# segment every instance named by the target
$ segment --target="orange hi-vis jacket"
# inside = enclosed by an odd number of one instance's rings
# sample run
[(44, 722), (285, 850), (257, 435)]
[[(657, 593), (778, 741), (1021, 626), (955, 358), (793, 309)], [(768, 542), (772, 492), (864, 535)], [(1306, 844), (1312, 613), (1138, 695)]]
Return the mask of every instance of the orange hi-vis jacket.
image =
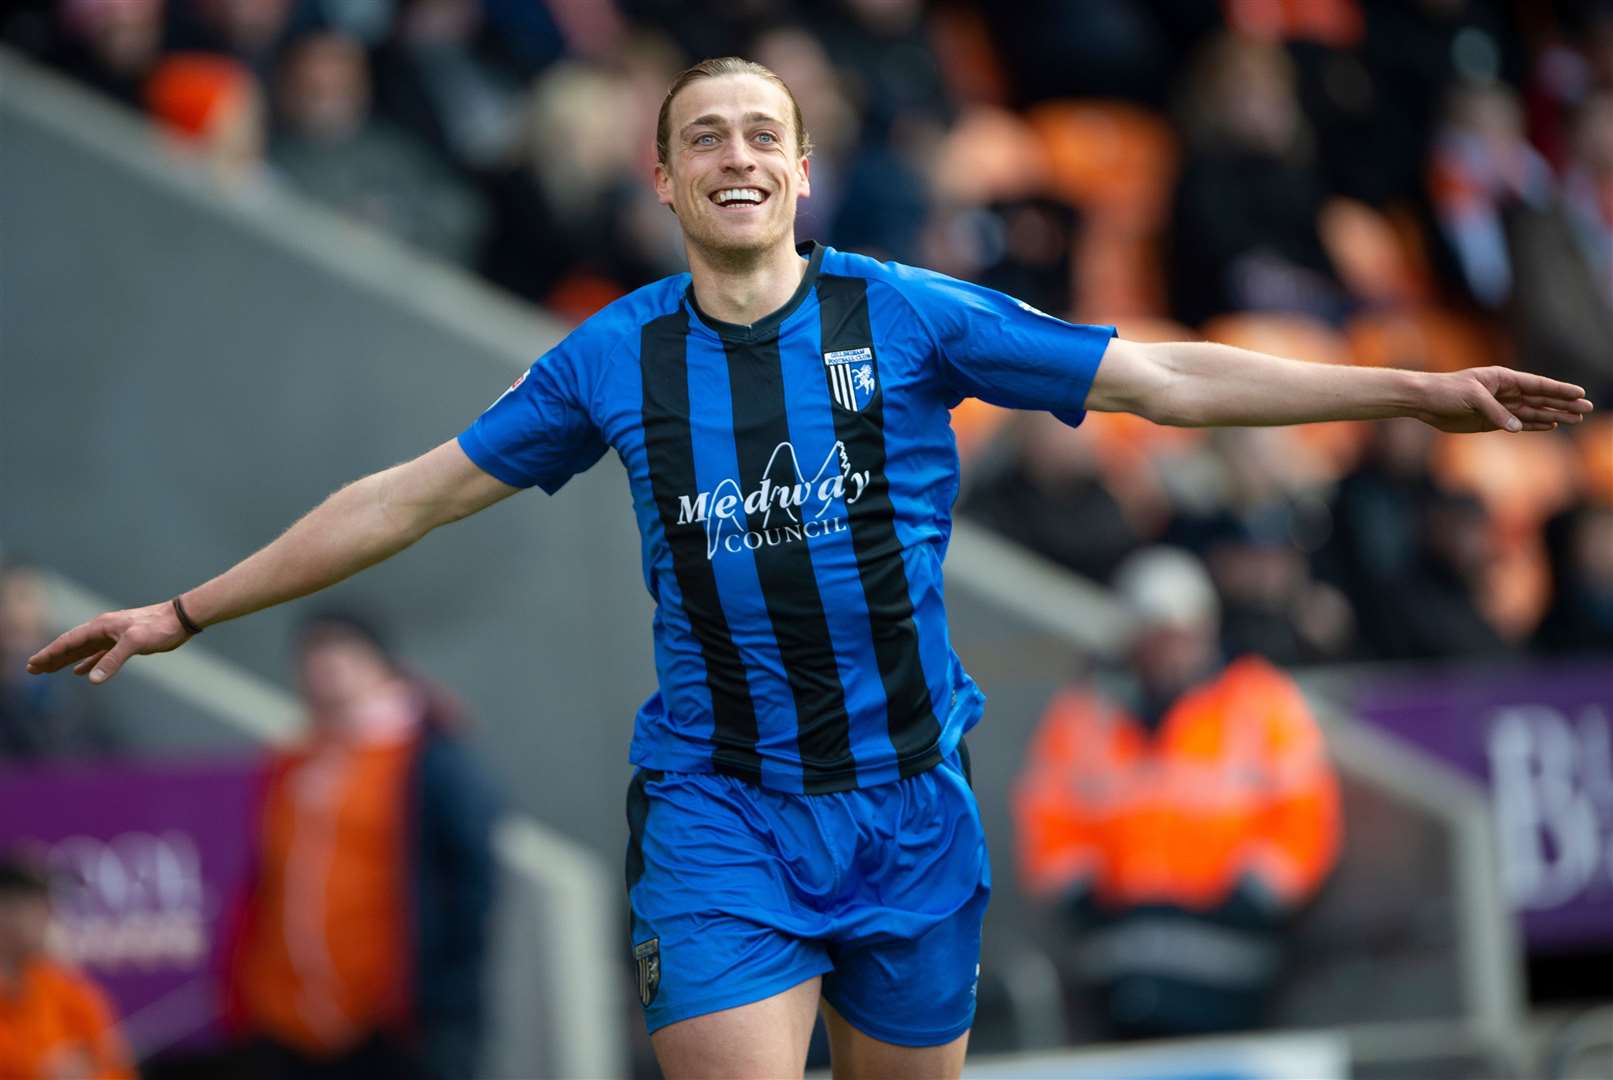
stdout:
[(259, 879), (243, 927), (232, 977), (235, 1012), (242, 1026), (318, 1057), (344, 1052), (378, 1030), (399, 1028), (406, 1022), (409, 993), (408, 779), (418, 740), (408, 737), (380, 744), (339, 746), (296, 752), (280, 760), (271, 773), (261, 818)]
[(1263, 660), (1250, 657), (1233, 663), (1214, 679), (1189, 691), (1170, 708), (1154, 734), (1120, 709), (1083, 689), (1061, 691), (1042, 720), (1014, 793), (1020, 874), (1029, 892), (1052, 898), (1091, 888), (1100, 902), (1113, 907), (1163, 903), (1201, 911), (1224, 901), (1244, 876), (1252, 877), (1280, 902), (1297, 905), (1315, 890), (1336, 862), (1341, 830), (1337, 782), (1326, 758), (1323, 738), (1298, 689), (1287, 676)]
[(0, 987), (0, 1076), (10, 1080), (52, 1080), (59, 1076), (83, 1076), (103, 1080), (134, 1080), (129, 1054), (117, 1030), (113, 1012), (101, 991), (85, 977), (66, 966), (41, 958), (27, 963), (17, 986), (10, 991)]

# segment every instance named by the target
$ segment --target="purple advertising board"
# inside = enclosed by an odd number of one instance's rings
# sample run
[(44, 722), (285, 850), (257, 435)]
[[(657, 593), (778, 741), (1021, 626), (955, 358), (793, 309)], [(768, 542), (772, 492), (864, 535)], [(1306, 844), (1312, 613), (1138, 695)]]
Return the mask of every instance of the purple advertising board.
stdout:
[(55, 948), (89, 974), (113, 997), (130, 1044), (141, 1057), (173, 1048), (203, 1046), (218, 1036), (220, 952), (250, 867), (249, 831), (262, 766), (240, 762), (176, 765), (121, 764), (0, 770), (0, 849), (28, 848), (44, 858), (51, 873)]
[(1358, 699), (1357, 713), (1481, 781), (1490, 790), (1506, 889), (1531, 949), (1543, 951), (1613, 943), (1613, 737), (1613, 662), (1594, 666), (1546, 666), (1406, 679), (1374, 685)]

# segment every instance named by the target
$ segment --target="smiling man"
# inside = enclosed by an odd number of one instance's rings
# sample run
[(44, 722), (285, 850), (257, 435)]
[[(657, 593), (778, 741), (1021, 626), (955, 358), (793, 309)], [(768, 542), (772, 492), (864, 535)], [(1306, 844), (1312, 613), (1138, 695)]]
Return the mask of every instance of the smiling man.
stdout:
[(69, 666), (101, 683), (133, 655), (173, 650), (206, 626), (319, 590), (395, 553), (431, 531), (534, 484), (552, 492), (613, 448), (628, 470), (652, 597), (659, 688), (639, 711), (631, 751), (629, 890), (640, 996), (662, 1068), (669, 1077), (800, 1075), (816, 1013), (827, 1016), (837, 1077), (958, 1076), (974, 1011), (980, 930), (991, 879), (961, 736), (980, 719), (984, 699), (949, 645), (940, 574), (958, 476), (948, 410), (966, 395), (1080, 422), (1087, 409), (1127, 411), (1175, 425), (1273, 424), (1410, 415), (1447, 430), (1546, 430), (1591, 410), (1578, 387), (1498, 368), (1439, 375), (1310, 365), (1205, 343), (1147, 345), (1117, 340), (1112, 329), (1069, 325), (990, 289), (793, 239), (797, 200), (810, 194), (809, 142), (792, 93), (767, 68), (729, 57), (701, 63), (677, 77), (660, 110), (655, 188), (683, 225), (690, 272), (649, 285), (605, 308), (545, 355), (456, 440), (341, 489), (257, 554), (173, 601), (103, 615), (59, 638), (29, 661), (35, 673)]

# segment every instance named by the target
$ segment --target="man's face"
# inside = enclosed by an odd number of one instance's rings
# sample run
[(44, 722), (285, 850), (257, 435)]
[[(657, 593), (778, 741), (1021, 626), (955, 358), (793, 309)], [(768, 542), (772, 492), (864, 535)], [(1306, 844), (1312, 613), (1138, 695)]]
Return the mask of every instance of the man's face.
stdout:
[(773, 81), (749, 74), (695, 80), (678, 93), (669, 112), (667, 162), (656, 164), (656, 190), (661, 203), (674, 207), (688, 241), (715, 254), (741, 254), (766, 251), (780, 244), (793, 244), (797, 198), (810, 194), (808, 161), (799, 154), (788, 95)]
[(12, 964), (24, 962), (44, 950), (50, 922), (50, 905), (47, 897), (31, 893), (8, 891), (0, 895), (0, 962)]
[(314, 724), (319, 727), (343, 722), (351, 711), (391, 681), (392, 672), (383, 655), (369, 643), (357, 638), (332, 635), (305, 644), (300, 659), (300, 681)]

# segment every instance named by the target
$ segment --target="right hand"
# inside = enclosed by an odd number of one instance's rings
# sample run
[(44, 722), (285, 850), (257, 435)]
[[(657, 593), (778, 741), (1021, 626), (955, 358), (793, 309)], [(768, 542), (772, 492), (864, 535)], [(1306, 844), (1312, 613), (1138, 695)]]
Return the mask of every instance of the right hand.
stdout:
[(27, 669), (32, 675), (54, 672), (72, 663), (76, 675), (88, 675), (90, 683), (99, 684), (114, 676), (131, 656), (169, 652), (184, 644), (191, 636), (180, 623), (170, 601), (144, 607), (105, 613), (63, 634), (28, 659)]

